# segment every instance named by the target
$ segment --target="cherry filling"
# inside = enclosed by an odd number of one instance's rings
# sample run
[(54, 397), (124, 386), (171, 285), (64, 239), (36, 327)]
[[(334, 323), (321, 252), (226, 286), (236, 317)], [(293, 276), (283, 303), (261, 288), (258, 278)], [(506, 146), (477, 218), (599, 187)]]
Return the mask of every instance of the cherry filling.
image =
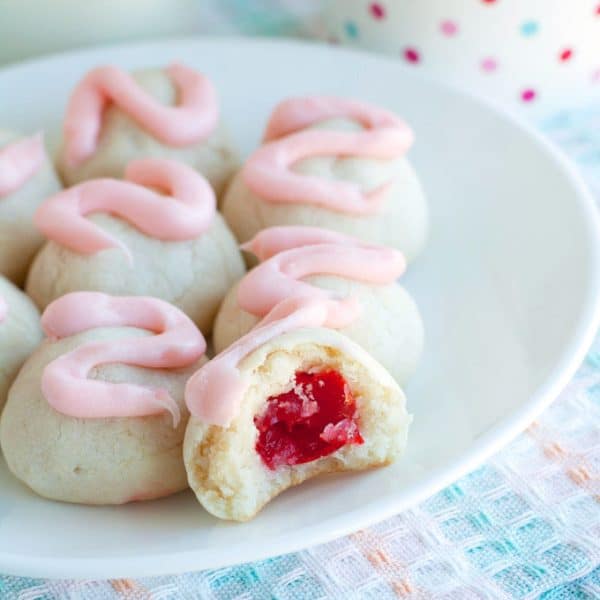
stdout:
[(266, 410), (260, 415), (253, 419), (259, 433), (255, 448), (265, 464), (273, 470), (280, 466), (302, 464), (330, 454), (347, 444), (363, 444), (363, 439), (358, 429), (356, 402), (343, 376), (337, 371), (330, 370), (318, 373), (300, 372), (295, 373), (294, 387), (289, 391), (268, 398)]

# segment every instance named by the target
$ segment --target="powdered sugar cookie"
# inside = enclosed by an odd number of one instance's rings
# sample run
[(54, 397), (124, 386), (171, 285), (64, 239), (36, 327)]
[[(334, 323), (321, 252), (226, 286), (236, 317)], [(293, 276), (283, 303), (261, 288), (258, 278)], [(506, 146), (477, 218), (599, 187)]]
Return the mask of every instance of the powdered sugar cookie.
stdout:
[(243, 247), (257, 256), (262, 262), (243, 277), (226, 295), (215, 321), (213, 340), (216, 352), (220, 352), (246, 333), (280, 301), (288, 297), (311, 297), (323, 298), (339, 306), (338, 321), (330, 324), (365, 349), (388, 370), (400, 384), (404, 383), (416, 368), (423, 346), (423, 326), (418, 308), (409, 294), (396, 280), (404, 272), (405, 260), (399, 251), (362, 242), (352, 237), (324, 229), (298, 226), (282, 226), (263, 230)]
[(23, 363), (42, 339), (42, 332), (39, 320), (39, 314), (33, 302), (20, 290), (5, 278), (0, 276), (0, 412), (3, 408), (9, 388)]
[(205, 334), (209, 333), (220, 302), (229, 288), (244, 272), (243, 262), (235, 240), (221, 217), (216, 211), (214, 194), (204, 178), (188, 166), (163, 159), (146, 159), (130, 163), (125, 174), (126, 181), (107, 179), (91, 180), (70, 188), (47, 200), (37, 211), (34, 221), (49, 241), (38, 254), (31, 268), (26, 285), (27, 291), (41, 309), (55, 299), (69, 292), (80, 290), (100, 291), (117, 295), (149, 295), (171, 302), (188, 314)]
[(64, 296), (48, 307), (41, 320), (48, 337), (27, 360), (12, 387), (0, 423), (0, 440), (6, 461), (13, 474), (42, 496), (58, 500), (90, 504), (115, 504), (161, 497), (186, 488), (186, 477), (181, 458), (181, 446), (188, 415), (184, 402), (184, 385), (189, 376), (203, 363), (204, 339), (191, 320), (175, 307), (157, 299), (140, 297), (114, 297), (92, 292), (81, 292)]
[(419, 181), (405, 154), (413, 139), (411, 130), (393, 113), (364, 103), (332, 97), (288, 99), (276, 107), (267, 126), (263, 145), (254, 152), (231, 183), (223, 202), (223, 214), (240, 242), (248, 241), (262, 229), (276, 225), (303, 225), (324, 227), (363, 239), (399, 249), (411, 260), (420, 252), (425, 242), (427, 230), (427, 206)]
[(23, 137), (15, 133), (0, 130), (0, 274), (7, 277), (19, 286), (23, 284), (30, 264), (35, 254), (44, 241), (43, 237), (33, 224), (33, 215), (36, 209), (46, 197), (57, 192), (61, 187), (45, 149), (41, 134), (28, 137)]
[(238, 163), (237, 155), (219, 118), (219, 106), (216, 92), (211, 82), (203, 75), (181, 64), (173, 64), (166, 68), (136, 71), (131, 75), (114, 66), (99, 67), (89, 72), (74, 89), (66, 111), (64, 127), (64, 142), (59, 155), (59, 170), (68, 185), (99, 177), (122, 177), (126, 167), (133, 159), (156, 157), (172, 159), (189, 165), (204, 175), (219, 194)]
[(345, 336), (322, 326), (333, 317), (332, 307), (320, 300), (292, 299), (280, 303), (259, 326), (199, 370), (188, 382), (185, 396), (191, 415), (184, 440), (184, 459), (190, 485), (202, 505), (216, 517), (240, 521), (249, 520), (277, 494), (318, 474), (371, 468), (389, 464), (401, 455), (405, 446), (410, 418), (406, 412), (404, 395), (392, 377), (365, 351)]

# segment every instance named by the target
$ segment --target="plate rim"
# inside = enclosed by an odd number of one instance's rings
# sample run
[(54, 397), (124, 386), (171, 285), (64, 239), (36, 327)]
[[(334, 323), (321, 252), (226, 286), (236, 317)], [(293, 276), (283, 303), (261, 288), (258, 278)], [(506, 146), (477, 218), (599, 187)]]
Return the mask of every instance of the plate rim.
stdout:
[(591, 250), (588, 293), (570, 340), (564, 349), (551, 374), (531, 395), (529, 399), (487, 430), (463, 453), (454, 461), (430, 471), (426, 476), (404, 489), (401, 501), (391, 498), (379, 500), (377, 510), (361, 508), (326, 520), (327, 527), (323, 528), (323, 522), (303, 529), (301, 535), (268, 536), (268, 543), (257, 547), (255, 542), (244, 542), (229, 548), (229, 552), (214, 556), (210, 548), (138, 556), (91, 558), (61, 558), (0, 552), (0, 569), (3, 573), (18, 576), (55, 579), (60, 578), (74, 579), (157, 576), (224, 567), (297, 551), (324, 543), (386, 519), (424, 500), (482, 464), (524, 430), (558, 395), (572, 378), (592, 343), (600, 324), (600, 222), (594, 198), (577, 167), (556, 145), (522, 117), (495, 102), (425, 74), (412, 71), (392, 57), (347, 47), (329, 46), (321, 42), (286, 38), (254, 38), (239, 36), (184, 36), (111, 44), (104, 44), (54, 53), (0, 67), (0, 80), (8, 74), (32, 68), (43, 68), (45, 63), (53, 63), (63, 58), (92, 54), (108, 50), (126, 52), (133, 49), (171, 52), (176, 45), (217, 45), (286, 46), (298, 49), (311, 48), (334, 54), (351, 54), (392, 65), (409, 77), (426, 81), (456, 96), (466, 98), (510, 124), (534, 141), (539, 151), (545, 153), (573, 187), (574, 197), (584, 217)]

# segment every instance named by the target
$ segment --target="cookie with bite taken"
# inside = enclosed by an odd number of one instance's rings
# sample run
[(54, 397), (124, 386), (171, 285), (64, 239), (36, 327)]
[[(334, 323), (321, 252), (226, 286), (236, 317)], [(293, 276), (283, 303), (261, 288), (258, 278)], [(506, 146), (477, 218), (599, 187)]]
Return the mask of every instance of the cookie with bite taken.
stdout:
[(357, 471), (386, 465), (397, 459), (404, 451), (410, 418), (406, 411), (404, 394), (392, 376), (362, 348), (345, 336), (323, 326), (335, 309), (320, 299), (288, 299), (277, 305), (259, 325), (195, 373), (186, 384), (185, 398), (191, 414), (184, 440), (184, 460), (190, 486), (205, 509), (219, 518), (240, 521), (250, 520), (279, 493), (314, 476), (341, 471)]

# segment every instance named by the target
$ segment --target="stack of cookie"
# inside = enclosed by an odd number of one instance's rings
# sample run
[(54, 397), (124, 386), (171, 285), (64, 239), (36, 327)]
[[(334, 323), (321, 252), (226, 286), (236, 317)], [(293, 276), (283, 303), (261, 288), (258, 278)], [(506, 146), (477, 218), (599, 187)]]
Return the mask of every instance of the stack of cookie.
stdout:
[[(242, 521), (251, 518), (278, 493), (317, 474), (386, 465), (402, 455), (410, 421), (401, 387), (417, 367), (424, 342), (419, 308), (397, 280), (425, 244), (428, 210), (418, 179), (405, 156), (413, 140), (412, 131), (392, 112), (357, 101), (328, 97), (293, 98), (276, 106), (266, 126), (263, 141), (242, 167), (221, 120), (217, 93), (207, 77), (179, 63), (166, 68), (127, 73), (113, 66), (94, 69), (75, 87), (66, 110), (63, 140), (54, 170), (40, 135), (25, 139), (11, 134), (0, 134), (0, 232), (4, 237), (0, 255), (0, 361), (1, 446), (10, 471), (34, 491), (47, 498), (90, 504), (113, 504), (159, 498), (191, 487), (204, 508), (218, 517)], [(205, 340), (211, 335), (214, 352), (207, 353)]]

